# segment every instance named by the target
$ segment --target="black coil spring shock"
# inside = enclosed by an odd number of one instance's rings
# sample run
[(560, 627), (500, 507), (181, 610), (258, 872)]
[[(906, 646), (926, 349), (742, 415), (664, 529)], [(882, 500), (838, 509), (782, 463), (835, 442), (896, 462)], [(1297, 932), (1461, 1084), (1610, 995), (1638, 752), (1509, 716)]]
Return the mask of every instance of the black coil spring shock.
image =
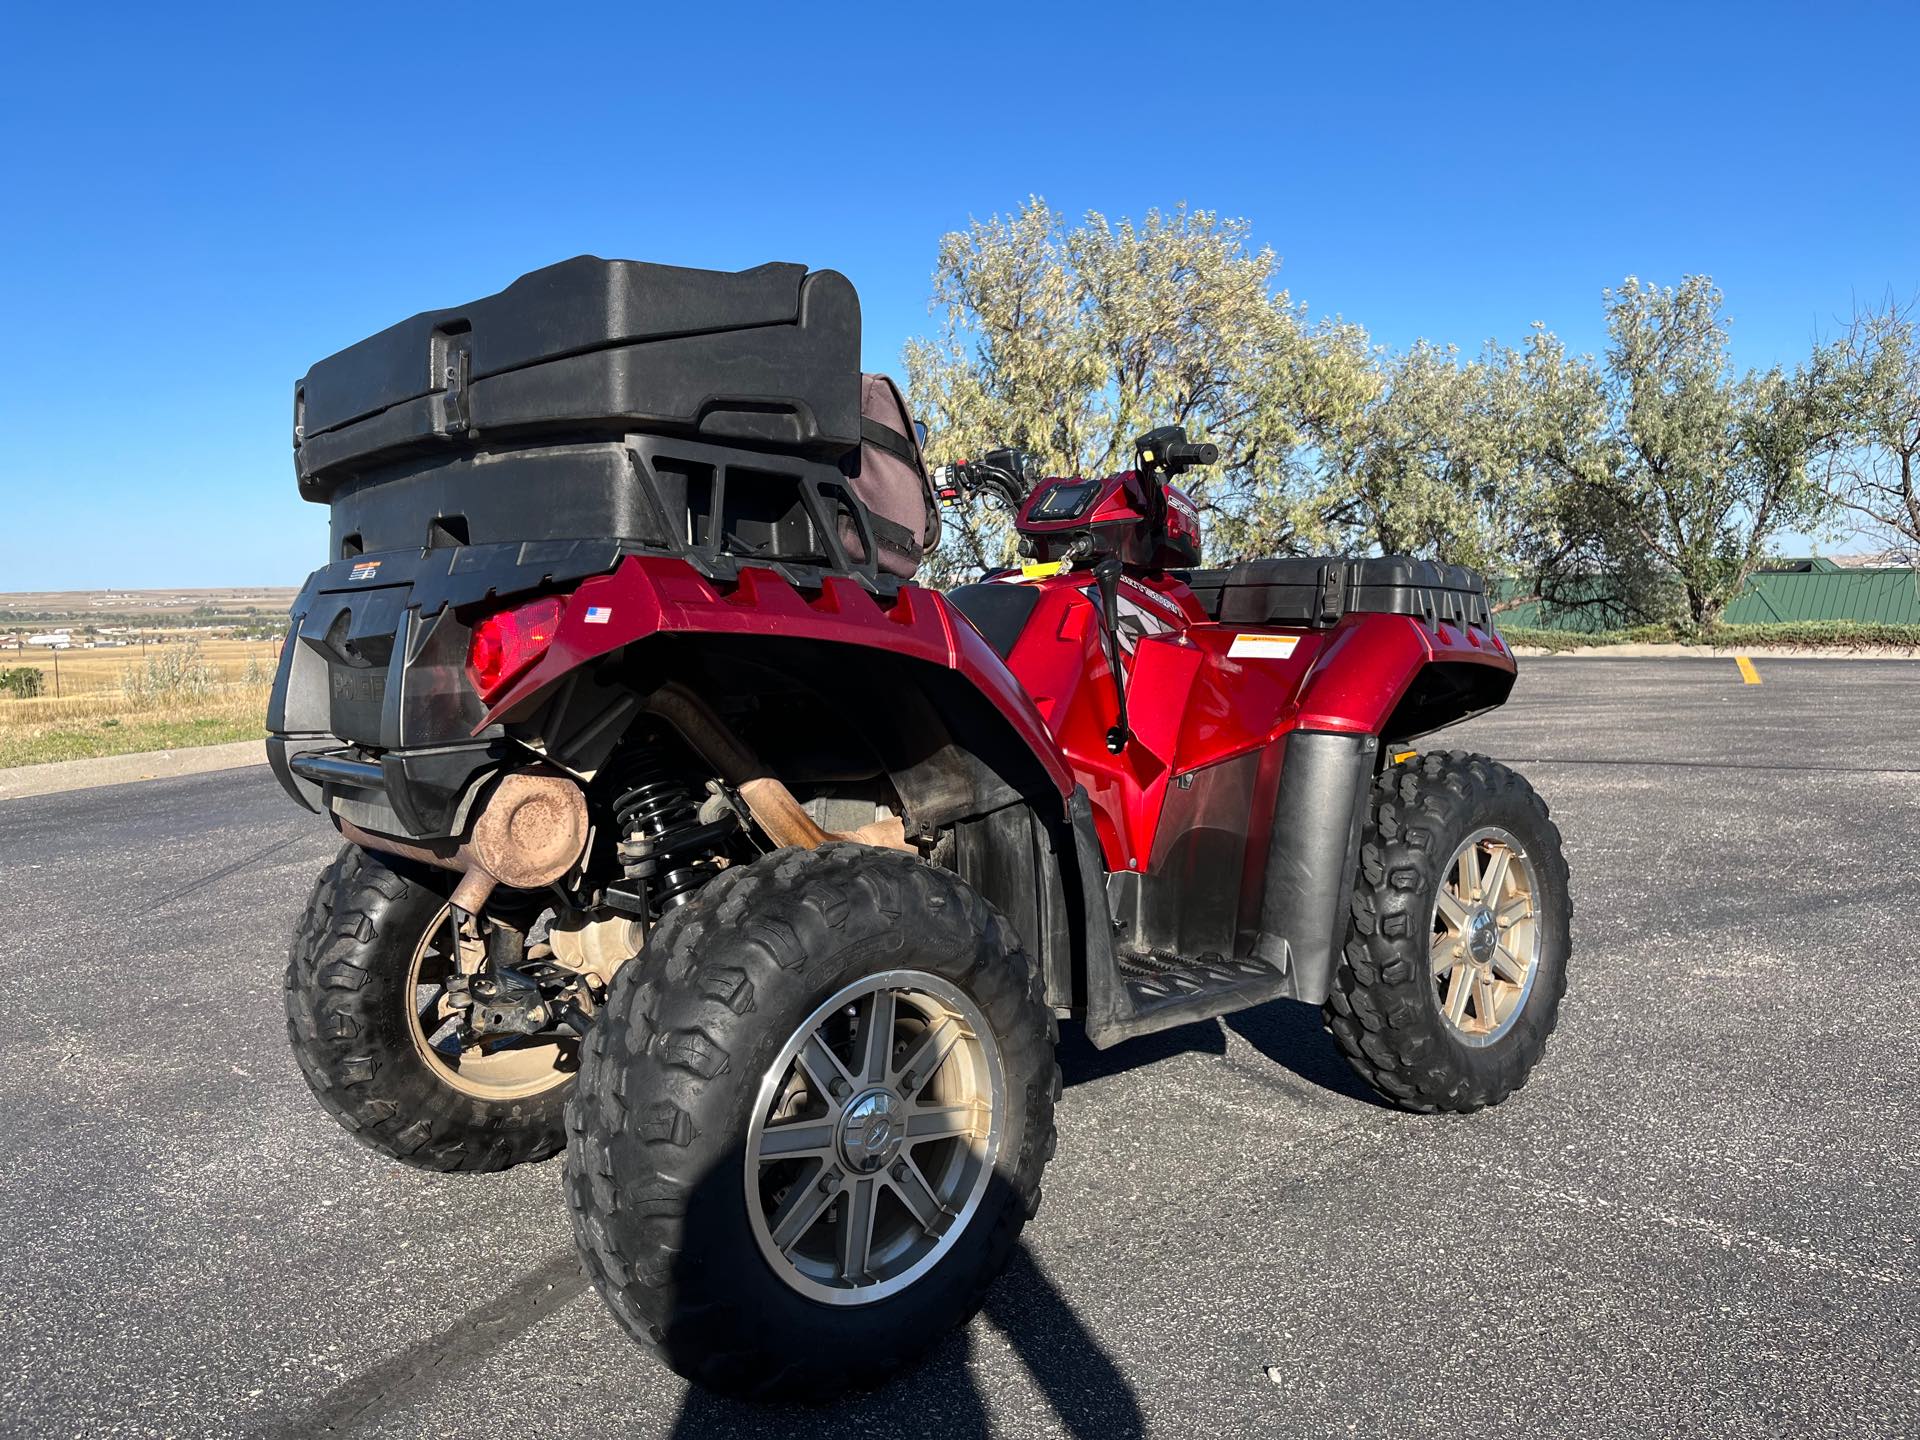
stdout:
[(718, 872), (717, 857), (723, 841), (738, 828), (738, 819), (730, 813), (711, 823), (700, 819), (701, 790), (687, 777), (694, 772), (685, 764), (676, 765), (666, 747), (649, 744), (628, 752), (618, 765), (616, 798), (611, 806), (618, 826), (617, 856), (628, 880), (643, 884), (649, 908), (656, 916), (690, 900), (694, 891)]

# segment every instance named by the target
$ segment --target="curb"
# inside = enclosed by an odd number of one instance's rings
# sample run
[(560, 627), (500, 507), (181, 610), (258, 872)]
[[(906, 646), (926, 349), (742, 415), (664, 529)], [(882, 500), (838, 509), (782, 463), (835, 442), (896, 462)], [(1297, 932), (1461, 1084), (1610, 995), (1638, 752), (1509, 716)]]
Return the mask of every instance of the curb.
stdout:
[(155, 779), (206, 773), (266, 763), (263, 739), (184, 749), (153, 751), (106, 757), (55, 762), (0, 770), (0, 801)]
[(1901, 649), (1848, 649), (1837, 647), (1811, 647), (1805, 648), (1692, 646), (1673, 643), (1635, 643), (1557, 650), (1521, 645), (1511, 646), (1511, 654), (1520, 659), (1699, 659), (1734, 660), (1743, 655), (1755, 659), (1787, 660), (1920, 661), (1920, 651)]

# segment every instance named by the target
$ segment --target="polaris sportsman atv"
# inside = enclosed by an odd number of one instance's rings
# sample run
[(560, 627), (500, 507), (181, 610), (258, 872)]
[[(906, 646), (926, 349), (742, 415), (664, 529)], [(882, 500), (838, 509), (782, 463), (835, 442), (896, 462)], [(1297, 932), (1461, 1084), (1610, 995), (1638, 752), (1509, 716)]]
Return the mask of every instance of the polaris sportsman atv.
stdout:
[[(321, 1104), (373, 1149), (429, 1170), (495, 1170), (560, 1152), (583, 1263), (620, 1323), (684, 1374), (727, 1391), (815, 1396), (874, 1383), (974, 1312), (1035, 1207), (1055, 1139), (1057, 1021), (1071, 1016), (1096, 1047), (1285, 997), (1322, 1005), (1336, 1044), (1386, 1099), (1411, 1110), (1465, 1112), (1500, 1101), (1525, 1081), (1554, 1025), (1570, 955), (1567, 871), (1547, 809), (1521, 777), (1481, 756), (1413, 752), (1412, 739), (1505, 701), (1517, 673), (1475, 574), (1405, 557), (1273, 559), (1202, 570), (1199, 513), (1173, 480), (1217, 456), (1172, 427), (1141, 437), (1133, 469), (1109, 477), (1044, 477), (1016, 450), (930, 475), (894, 384), (859, 372), (859, 303), (844, 277), (781, 264), (722, 274), (581, 256), (467, 306), (420, 314), (316, 364), (295, 390), (295, 463), (302, 496), (331, 507), (330, 556), (296, 601), (268, 715), (278, 781), (345, 839), (296, 928), (285, 990), (292, 1049)], [(946, 499), (985, 489), (1011, 503), (1032, 565), (942, 594), (912, 582)]]

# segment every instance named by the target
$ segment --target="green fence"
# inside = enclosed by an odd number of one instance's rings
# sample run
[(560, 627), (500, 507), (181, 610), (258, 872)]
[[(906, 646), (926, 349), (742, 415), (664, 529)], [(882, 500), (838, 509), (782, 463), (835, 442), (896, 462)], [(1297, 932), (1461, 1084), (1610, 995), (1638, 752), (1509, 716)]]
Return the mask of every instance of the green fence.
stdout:
[(1755, 624), (1829, 620), (1843, 620), (1895, 624), (1920, 623), (1920, 574), (1913, 570), (1835, 570), (1828, 571), (1770, 572), (1755, 575), (1744, 592), (1728, 608), (1725, 618), (1728, 623)]
[[(1783, 568), (1757, 573), (1722, 616), (1727, 624), (1764, 624), (1833, 621), (1920, 625), (1920, 572), (1913, 569), (1843, 569), (1824, 559), (1788, 562)], [(1550, 611), (1535, 600), (1500, 611), (1498, 623), (1511, 628), (1543, 628), (1578, 632), (1608, 628), (1605, 619), (1583, 610)], [(1517, 581), (1501, 581), (1496, 587), (1496, 596), (1505, 599), (1524, 592)]]

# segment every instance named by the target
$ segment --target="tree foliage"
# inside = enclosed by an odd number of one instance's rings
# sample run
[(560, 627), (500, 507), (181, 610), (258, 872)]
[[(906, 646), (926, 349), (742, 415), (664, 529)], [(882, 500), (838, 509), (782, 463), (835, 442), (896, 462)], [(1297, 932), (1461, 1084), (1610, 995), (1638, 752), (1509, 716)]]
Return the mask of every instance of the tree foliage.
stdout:
[[(1529, 599), (1600, 609), (1609, 623), (1717, 619), (1783, 531), (1815, 527), (1830, 507), (1814, 461), (1832, 451), (1853, 408), (1879, 416), (1853, 451), (1882, 489), (1853, 480), (1853, 497), (1893, 495), (1920, 522), (1920, 417), (1912, 323), (1855, 326), (1846, 364), (1824, 350), (1799, 369), (1735, 373), (1720, 294), (1705, 276), (1665, 289), (1631, 278), (1605, 296), (1610, 344), (1603, 361), (1573, 355), (1541, 326), (1515, 347), (1491, 343), (1472, 356), (1428, 341), (1391, 354), (1342, 317), (1313, 319), (1277, 285), (1277, 257), (1253, 244), (1247, 223), (1184, 207), (1134, 223), (1092, 214), (1073, 226), (1036, 198), (1015, 215), (979, 222), (943, 238), (933, 284), (938, 333), (906, 346), (909, 391), (939, 463), (1008, 443), (1036, 451), (1050, 473), (1106, 474), (1128, 463), (1134, 437), (1157, 424), (1178, 423), (1221, 448), (1223, 464), (1185, 480), (1203, 511), (1212, 560), (1319, 549), (1426, 555), (1518, 579)], [(1005, 516), (978, 505), (953, 519), (933, 578), (953, 578), (1012, 558)]]
[(1375, 357), (1379, 385), (1370, 401), (1316, 434), (1316, 480), (1310, 505), (1321, 521), (1313, 541), (1332, 548), (1416, 554), (1503, 574), (1530, 568), (1559, 543), (1560, 487), (1568, 466), (1588, 446), (1601, 412), (1600, 393), (1590, 367), (1567, 355), (1557, 337), (1538, 327), (1518, 349), (1489, 344), (1478, 357), (1463, 361), (1456, 350), (1422, 341), (1401, 355)]
[[(994, 444), (1018, 444), (1036, 453), (1051, 473), (1105, 474), (1129, 462), (1133, 438), (1158, 424), (1177, 423), (1222, 447), (1223, 466), (1189, 476), (1191, 491), (1224, 546), (1282, 544), (1301, 524), (1298, 455), (1306, 435), (1368, 399), (1377, 381), (1366, 362), (1364, 340), (1335, 320), (1314, 326), (1275, 284), (1276, 256), (1250, 246), (1247, 225), (1202, 211), (1150, 212), (1141, 224), (1091, 214), (1074, 227), (1036, 198), (1014, 216), (979, 222), (943, 238), (934, 279), (934, 304), (943, 320), (938, 335), (907, 344), (908, 393), (931, 432), (930, 458), (936, 463), (964, 458)], [(1009, 553), (1004, 518), (978, 508), (955, 519), (936, 569), (949, 572), (1003, 562)]]
[(1683, 592), (1689, 620), (1710, 625), (1744, 586), (1778, 532), (1819, 524), (1829, 506), (1809, 464), (1837, 434), (1830, 379), (1819, 362), (1788, 373), (1779, 368), (1736, 375), (1730, 362), (1722, 295), (1706, 276), (1690, 276), (1678, 288), (1649, 286), (1632, 277), (1606, 295), (1610, 343), (1603, 372), (1607, 414), (1599, 444), (1569, 467), (1569, 481), (1613, 517), (1612, 547), (1637, 543)]
[(1827, 474), (1830, 490), (1837, 503), (1873, 537), (1888, 542), (1911, 563), (1920, 563), (1920, 327), (1914, 304), (1898, 304), (1890, 298), (1878, 307), (1857, 312), (1836, 353), (1845, 427), (1842, 445), (1832, 454)]

